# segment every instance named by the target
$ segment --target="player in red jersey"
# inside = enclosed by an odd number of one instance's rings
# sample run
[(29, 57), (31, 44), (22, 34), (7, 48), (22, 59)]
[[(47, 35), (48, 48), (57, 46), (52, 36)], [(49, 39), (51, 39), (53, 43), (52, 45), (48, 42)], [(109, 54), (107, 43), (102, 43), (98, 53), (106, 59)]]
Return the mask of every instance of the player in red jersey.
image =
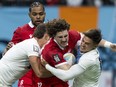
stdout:
[[(75, 44), (76, 46), (78, 39), (79, 41), (81, 37), (80, 33), (79, 33), (75, 31), (69, 31), (69, 29), (70, 25), (63, 19), (55, 19), (47, 23), (48, 30), (48, 34), (52, 37), (50, 40), (45, 46), (42, 51), (42, 57), (51, 65), (57, 68), (60, 68), (69, 69), (70, 65), (64, 60), (63, 55), (68, 52), (73, 52), (71, 51), (75, 48)], [(54, 76), (47, 78), (39, 78), (37, 79), (35, 75), (35, 78), (32, 80), (35, 81), (35, 86), (33, 87), (68, 87), (68, 86), (67, 82), (63, 82), (63, 81)]]
[[(39, 2), (33, 2), (30, 7), (29, 10), (29, 16), (31, 20), (29, 23), (17, 28), (14, 32), (14, 33), (13, 37), (11, 41), (8, 45), (5, 50), (6, 52), (11, 46), (12, 48), (12, 44), (15, 44), (20, 42), (26, 39), (32, 38), (32, 35), (35, 29), (35, 27), (41, 23), (43, 23), (45, 18), (45, 9), (43, 5)], [(18, 83), (18, 87), (32, 87), (32, 68), (30, 71), (21, 78), (20, 78)]]

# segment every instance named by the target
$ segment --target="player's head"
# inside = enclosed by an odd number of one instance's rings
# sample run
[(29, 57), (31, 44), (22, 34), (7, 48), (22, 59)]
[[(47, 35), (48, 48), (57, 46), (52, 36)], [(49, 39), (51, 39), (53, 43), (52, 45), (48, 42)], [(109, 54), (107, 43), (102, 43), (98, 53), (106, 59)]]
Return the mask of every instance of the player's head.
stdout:
[(68, 31), (70, 27), (70, 25), (65, 21), (67, 20), (61, 19), (54, 19), (50, 21), (46, 24), (48, 29), (47, 28), (49, 36), (55, 39), (55, 40), (60, 46), (64, 48), (65, 47), (67, 46), (69, 37), (68, 32)]
[(39, 2), (34, 2), (30, 5), (29, 10), (29, 17), (30, 17), (33, 24), (35, 26), (39, 25), (39, 24), (44, 22), (46, 13), (45, 14), (45, 9), (43, 5), (44, 4), (42, 4)]
[(48, 34), (47, 33), (47, 29), (45, 24), (44, 23), (40, 23), (42, 24), (38, 24), (40, 25), (36, 27), (36, 29), (33, 34), (33, 37), (37, 38), (42, 44), (45, 44), (49, 39), (50, 38)]
[(83, 52), (87, 52), (91, 50), (96, 48), (101, 40), (102, 38), (101, 31), (98, 29), (90, 29), (92, 30), (88, 30), (88, 31), (83, 33), (84, 35), (84, 36), (81, 43), (80, 50)]

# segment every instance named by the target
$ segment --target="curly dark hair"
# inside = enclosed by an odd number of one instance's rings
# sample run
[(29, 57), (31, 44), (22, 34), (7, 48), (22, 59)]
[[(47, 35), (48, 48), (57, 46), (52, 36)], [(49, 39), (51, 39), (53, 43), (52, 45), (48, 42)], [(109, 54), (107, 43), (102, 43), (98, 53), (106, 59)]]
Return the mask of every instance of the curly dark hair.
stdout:
[(70, 28), (70, 24), (67, 23), (66, 20), (62, 19), (54, 19), (46, 23), (47, 30), (50, 37), (52, 37), (56, 36), (57, 33), (65, 30), (69, 30)]

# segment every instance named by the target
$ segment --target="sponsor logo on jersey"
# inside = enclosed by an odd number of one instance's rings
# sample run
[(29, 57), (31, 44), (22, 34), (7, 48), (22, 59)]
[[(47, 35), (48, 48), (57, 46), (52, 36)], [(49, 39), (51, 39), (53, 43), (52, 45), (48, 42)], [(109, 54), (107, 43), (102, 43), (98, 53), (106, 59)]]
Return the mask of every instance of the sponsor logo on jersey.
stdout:
[(32, 34), (30, 34), (29, 37), (32, 38)]
[(39, 52), (39, 50), (38, 46), (34, 45), (33, 46), (33, 51), (35, 52)]
[(59, 56), (60, 55), (56, 54), (54, 55), (53, 56), (53, 57), (55, 61), (55, 62), (59, 62), (60, 60)]

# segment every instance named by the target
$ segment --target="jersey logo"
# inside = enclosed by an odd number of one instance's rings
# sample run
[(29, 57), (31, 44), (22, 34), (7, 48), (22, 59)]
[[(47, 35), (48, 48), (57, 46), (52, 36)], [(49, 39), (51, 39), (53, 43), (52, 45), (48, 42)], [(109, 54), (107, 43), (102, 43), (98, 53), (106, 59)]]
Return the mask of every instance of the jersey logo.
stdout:
[(38, 87), (42, 87), (42, 82), (38, 82), (37, 85), (38, 83)]
[(60, 55), (56, 54), (54, 55), (53, 56), (53, 57), (55, 61), (55, 62), (59, 62), (60, 60), (59, 56)]
[(23, 87), (24, 80), (21, 80), (19, 84), (19, 87)]
[(29, 37), (32, 38), (32, 34), (30, 34)]
[(33, 46), (33, 51), (38, 52), (39, 52), (39, 50), (38, 46), (34, 45)]

